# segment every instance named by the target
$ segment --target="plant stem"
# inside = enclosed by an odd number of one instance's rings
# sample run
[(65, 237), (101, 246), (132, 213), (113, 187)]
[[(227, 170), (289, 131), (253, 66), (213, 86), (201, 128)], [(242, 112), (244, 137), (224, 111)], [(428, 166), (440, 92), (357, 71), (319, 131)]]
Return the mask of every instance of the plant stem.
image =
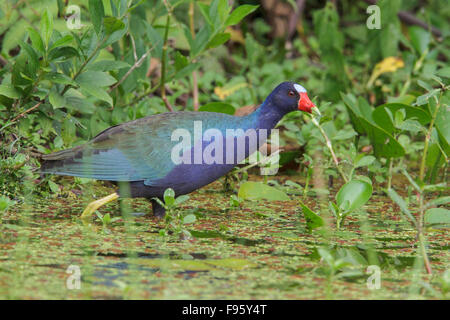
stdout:
[[(199, 94), (198, 85), (197, 72), (195, 69), (192, 74), (193, 92), (193, 103), (194, 111), (197, 111), (199, 107)], [(189, 10), (189, 17), (190, 31), (193, 39), (195, 38), (195, 34), (194, 15), (195, 11), (193, 10), (195, 9), (193, 0), (190, 1)]]
[(421, 162), (420, 169), (419, 177), (422, 182), (424, 180), (425, 168), (426, 161), (429, 144), (430, 139), (431, 137), (431, 133), (434, 126), (435, 120), (441, 104), (442, 90), (434, 112), (428, 129), (425, 138), (423, 154)]
[(420, 248), (424, 261), (425, 267), (427, 271), (428, 274), (432, 274), (432, 271), (429, 259), (426, 251), (426, 247), (425, 245), (426, 241), (425, 236), (423, 230), (424, 209), (424, 197), (423, 190), (420, 194), (419, 200), (420, 204), (420, 211), (419, 218), (417, 222), (418, 236), (419, 240)]
[(18, 120), (24, 116), (28, 113), (34, 110), (40, 106), (45, 100), (48, 96), (48, 95), (42, 100), (41, 100), (36, 104), (32, 107), (23, 112), (17, 116), (12, 120), (12, 123), (16, 122)]
[(165, 31), (164, 36), (164, 40), (162, 53), (161, 64), (162, 64), (161, 71), (161, 81), (160, 83), (161, 97), (165, 104), (168, 110), (172, 112), (173, 110), (166, 96), (165, 83), (166, 64), (167, 46), (168, 35), (170, 22), (170, 11), (168, 7), (168, 13), (166, 21)]
[(387, 189), (389, 190), (391, 188), (392, 182), (393, 160), (394, 159), (390, 158), (388, 159), (389, 163), (388, 180), (388, 184)]
[(326, 141), (326, 144), (330, 152), (332, 157), (335, 164), (335, 166), (341, 176), (344, 180), (346, 182), (348, 182), (348, 178), (347, 178), (339, 165), (339, 162), (334, 152), (331, 141), (323, 129), (320, 125), (316, 118), (315, 119), (313, 116), (312, 121), (320, 131), (322, 135)]

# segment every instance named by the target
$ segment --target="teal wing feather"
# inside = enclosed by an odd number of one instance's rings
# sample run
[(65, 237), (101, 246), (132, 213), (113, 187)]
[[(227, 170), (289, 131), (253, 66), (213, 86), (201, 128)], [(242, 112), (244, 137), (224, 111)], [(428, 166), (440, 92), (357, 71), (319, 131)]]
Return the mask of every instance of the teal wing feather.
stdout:
[(114, 181), (138, 181), (143, 180), (150, 181), (163, 178), (176, 166), (171, 160), (171, 151), (172, 147), (171, 138), (173, 130), (180, 128), (184, 128), (193, 133), (193, 121), (202, 121), (203, 130), (213, 127), (218, 128), (232, 127), (236, 126), (236, 120), (240, 118), (218, 113), (196, 112), (175, 112), (173, 113), (165, 113), (140, 119), (109, 128), (98, 135), (92, 140), (84, 145), (43, 156), (44, 162), (41, 168), (41, 173), (48, 173)]

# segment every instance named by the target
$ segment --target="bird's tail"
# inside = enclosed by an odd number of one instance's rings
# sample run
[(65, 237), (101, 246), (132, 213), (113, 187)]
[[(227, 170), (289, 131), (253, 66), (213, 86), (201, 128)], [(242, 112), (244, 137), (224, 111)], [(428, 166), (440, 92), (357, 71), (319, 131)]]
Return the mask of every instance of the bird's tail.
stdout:
[(44, 160), (41, 164), (41, 168), (40, 169), (41, 173), (48, 173), (57, 174), (63, 167), (69, 163), (73, 162), (77, 158), (77, 154), (81, 156), (81, 146), (80, 146), (69, 149), (63, 150), (49, 154), (43, 155), (42, 158)]

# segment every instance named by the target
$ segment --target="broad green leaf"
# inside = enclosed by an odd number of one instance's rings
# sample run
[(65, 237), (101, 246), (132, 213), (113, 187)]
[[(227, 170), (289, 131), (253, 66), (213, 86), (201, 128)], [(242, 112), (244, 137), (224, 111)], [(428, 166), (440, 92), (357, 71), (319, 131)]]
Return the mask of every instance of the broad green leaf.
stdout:
[(430, 200), (427, 204), (426, 207), (442, 205), (445, 205), (450, 203), (450, 196), (444, 196), (442, 197)]
[(372, 114), (373, 119), (375, 123), (386, 131), (391, 134), (394, 132), (395, 128), (394, 124), (388, 114), (389, 111), (394, 116), (399, 110), (404, 110), (405, 114), (405, 119), (409, 119), (413, 118), (417, 120), (420, 124), (425, 125), (429, 123), (431, 119), (428, 113), (419, 108), (403, 104), (397, 103), (390, 103), (379, 106), (375, 109)]
[(334, 258), (332, 254), (326, 249), (321, 247), (322, 248), (318, 248), (317, 250), (321, 258), (330, 266), (334, 266), (335, 259)]
[(99, 34), (101, 29), (103, 19), (105, 14), (104, 13), (103, 1), (99, 0), (89, 0), (89, 11), (90, 17), (96, 33)]
[(12, 200), (5, 196), (1, 195), (0, 196), (0, 212), (2, 212), (6, 211), (9, 207), (13, 206), (16, 202)]
[(36, 49), (42, 54), (46, 53), (45, 52), (45, 48), (42, 39), (40, 35), (35, 29), (30, 27), (30, 28), (27, 29), (28, 31), (29, 36), (33, 46)]
[(395, 140), (393, 136), (383, 129), (374, 124), (373, 124), (361, 117), (358, 118), (369, 138), (373, 146), (375, 155), (378, 157), (392, 158), (396, 158), (401, 157), (405, 154), (404, 148)]
[(450, 210), (443, 208), (431, 208), (426, 211), (425, 216), (425, 223), (428, 225), (450, 225)]
[(8, 85), (0, 85), (0, 94), (9, 98), (16, 99), (20, 98), (21, 94), (19, 90), (18, 90), (12, 86)]
[(436, 76), (437, 75), (441, 77), (450, 78), (450, 67), (444, 67), (440, 69), (436, 72)]
[(252, 200), (256, 200), (263, 199), (271, 201), (287, 201), (291, 199), (283, 192), (275, 188), (259, 182), (246, 182), (241, 185), (238, 193), (238, 197), (242, 199)]
[(97, 71), (101, 71), (106, 72), (114, 70), (119, 70), (123, 68), (129, 68), (131, 67), (127, 62), (118, 60), (102, 60), (88, 65), (86, 69), (88, 70)]
[[(370, 198), (373, 190), (372, 185), (365, 181), (355, 180), (351, 180), (342, 186), (338, 192), (336, 196), (336, 200), (339, 207), (345, 211), (350, 212), (355, 210), (359, 208), (367, 202)], [(344, 210), (343, 206), (347, 207)]]
[(259, 6), (257, 5), (241, 5), (232, 11), (225, 23), (225, 26), (229, 26), (238, 24), (244, 17), (256, 10)]
[(209, 25), (205, 24), (196, 35), (195, 40), (194, 38), (192, 43), (191, 50), (191, 57), (195, 57), (203, 51), (206, 47), (207, 46), (211, 31)]
[(419, 55), (422, 55), (427, 49), (430, 42), (431, 37), (430, 32), (420, 27), (416, 26), (413, 26), (409, 28), (409, 32), (410, 40), (412, 45)]
[(50, 81), (54, 83), (64, 84), (69, 85), (73, 85), (77, 84), (70, 78), (64, 74), (60, 73), (52, 72), (44, 75), (43, 79), (46, 80)]
[(48, 183), (50, 190), (54, 193), (59, 193), (59, 188), (57, 184), (49, 180)]
[(170, 206), (174, 204), (175, 200), (175, 193), (173, 189), (169, 188), (167, 189), (166, 189), (163, 196), (164, 200), (164, 203), (168, 206)]
[(220, 102), (212, 102), (207, 104), (200, 107), (199, 110), (200, 111), (223, 113), (227, 114), (232, 115), (235, 113), (235, 108), (231, 105), (226, 103)]
[(53, 90), (49, 92), (49, 100), (52, 106), (56, 109), (60, 108), (65, 107), (66, 102), (64, 97), (62, 96), (57, 92)]
[(447, 156), (450, 157), (450, 106), (443, 104), (440, 108), (436, 117), (435, 124), (438, 134), (439, 138), (439, 142)]
[(44, 41), (45, 47), (48, 47), (49, 42), (51, 36), (53, 32), (53, 17), (51, 13), (47, 8), (43, 13), (40, 24), (41, 29), (41, 33), (43, 41)]
[(34, 49), (27, 43), (19, 41), (20, 45), (22, 49), (26, 51), (27, 54), (29, 59), (28, 58), (27, 70), (29, 71), (28, 75), (30, 75), (32, 79), (36, 79), (36, 73), (39, 67), (39, 59), (38, 55)]
[(213, 25), (213, 23), (209, 15), (208, 9), (209, 11), (209, 6), (206, 4), (201, 2), (197, 2), (197, 4), (199, 8), (201, 13), (205, 19), (208, 24), (212, 27)]
[(363, 125), (359, 119), (362, 115), (359, 109), (357, 99), (351, 94), (344, 95), (341, 91), (341, 97), (344, 103), (349, 114), (349, 117), (355, 131), (360, 134), (364, 134), (365, 133)]
[(367, 166), (371, 164), (375, 161), (376, 158), (372, 156), (368, 155), (370, 156), (365, 156), (358, 160), (355, 164), (355, 168)]
[(178, 205), (188, 200), (189, 200), (189, 196), (187, 195), (182, 195), (178, 197), (175, 200), (175, 204)]
[(223, 44), (229, 40), (231, 36), (231, 34), (229, 33), (219, 33), (210, 40), (207, 46), (209, 48), (214, 48), (219, 46)]
[(49, 49), (50, 51), (55, 48), (68, 45), (69, 44), (73, 41), (73, 36), (69, 34), (70, 35), (65, 35), (65, 36), (60, 38), (53, 43)]
[(312, 230), (320, 227), (324, 225), (324, 223), (323, 219), (304, 204), (300, 201), (300, 205), (302, 209), (302, 212), (304, 216), (306, 221), (306, 225), (308, 230)]
[(80, 85), (93, 86), (98, 87), (102, 87), (109, 86), (115, 83), (117, 80), (108, 73), (104, 72), (89, 70), (79, 75), (76, 80)]
[(125, 28), (125, 26), (124, 22), (114, 17), (105, 17), (103, 21), (105, 29), (106, 34), (112, 34), (117, 31)]
[(183, 219), (183, 224), (187, 224), (194, 223), (196, 220), (196, 216), (193, 214), (190, 214), (186, 215)]
[(113, 106), (113, 100), (112, 98), (107, 92), (104, 88), (97, 86), (81, 83), (80, 88), (84, 91), (97, 98), (106, 102), (111, 106)]
[(59, 60), (61, 61), (69, 59), (73, 57), (78, 57), (79, 55), (78, 51), (74, 48), (70, 46), (65, 46), (63, 47), (57, 47), (53, 49), (49, 52), (49, 60), (54, 61)]

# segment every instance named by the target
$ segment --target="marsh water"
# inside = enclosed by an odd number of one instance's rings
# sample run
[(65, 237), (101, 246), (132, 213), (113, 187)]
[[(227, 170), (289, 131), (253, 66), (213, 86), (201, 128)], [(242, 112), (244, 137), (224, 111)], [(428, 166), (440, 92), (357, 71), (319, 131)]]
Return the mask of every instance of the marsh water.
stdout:
[[(326, 212), (327, 201), (332, 200), (339, 185), (334, 186), (321, 198), (312, 193), (305, 197), (300, 194), (290, 193), (291, 201), (243, 201), (240, 207), (230, 206), (230, 193), (222, 192), (222, 184), (218, 181), (191, 194), (190, 199), (182, 204), (179, 209), (196, 215), (196, 222), (185, 227), (192, 233), (192, 239), (181, 239), (176, 235), (161, 236), (159, 231), (164, 227), (164, 222), (152, 216), (150, 203), (142, 198), (125, 201), (131, 213), (127, 219), (122, 218), (119, 202), (111, 203), (100, 209), (101, 214), (110, 213), (113, 220), (106, 228), (96, 218), (89, 224), (83, 224), (78, 218), (88, 202), (112, 192), (111, 187), (98, 183), (79, 192), (68, 192), (51, 199), (31, 198), (2, 217), (0, 240), (0, 299), (289, 299), (399, 299), (416, 298), (441, 299), (444, 295), (439, 277), (449, 268), (449, 235), (446, 229), (427, 230), (428, 248), (434, 275), (428, 276), (424, 272), (417, 255), (416, 230), (401, 217), (398, 209), (384, 194), (375, 194), (364, 208), (366, 213), (349, 216), (339, 232), (335, 230), (332, 217), (328, 217), (328, 227), (309, 232), (298, 204), (300, 198), (313, 210)], [(332, 254), (348, 262), (346, 267), (332, 272), (329, 265), (317, 253), (318, 247), (327, 247)], [(374, 286), (367, 268), (375, 258), (379, 267), (380, 283)], [(298, 182), (294, 177), (276, 176), (281, 186), (288, 179)]]

